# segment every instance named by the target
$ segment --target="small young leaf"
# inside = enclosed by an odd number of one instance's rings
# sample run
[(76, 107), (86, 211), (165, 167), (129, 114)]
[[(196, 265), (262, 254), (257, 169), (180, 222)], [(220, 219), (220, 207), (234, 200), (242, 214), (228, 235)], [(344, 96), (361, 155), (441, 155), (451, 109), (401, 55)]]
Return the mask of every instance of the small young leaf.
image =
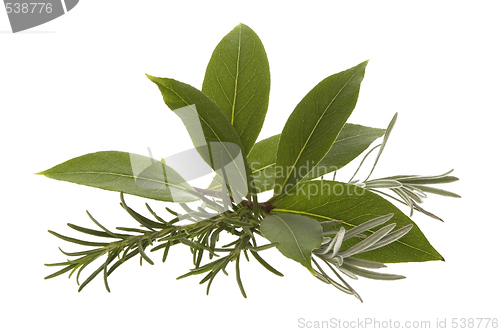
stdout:
[(244, 298), (247, 298), (247, 296), (243, 286), (240, 273), (240, 269), (239, 265), (240, 261), (240, 254), (238, 254), (236, 260), (236, 276), (238, 285), (242, 294)]
[(361, 83), (363, 79), (367, 60), (357, 66), (337, 74), (332, 75), (323, 80), (306, 95), (291, 114), (283, 130), (278, 148), (276, 162), (276, 178), (274, 194), (277, 195), (292, 189), (298, 181), (309, 174), (312, 170), (323, 158), (330, 149), (354, 108), (356, 104)]
[(253, 184), (258, 193), (273, 189), (275, 178), (275, 171), (276, 153), (281, 135), (279, 134), (260, 141), (255, 144), (248, 154), (247, 159), (248, 164), (252, 170), (253, 178)]
[(246, 25), (240, 24), (222, 39), (215, 49), (207, 68), (203, 84), (202, 91), (217, 104), (241, 137), (243, 147), (248, 153), (254, 144), (262, 127), (267, 110), (270, 90), (270, 76), (268, 59), (263, 45), (256, 33)]
[(276, 244), (276, 248), (285, 256), (298, 262), (307, 268), (311, 273), (315, 274), (311, 264), (312, 251), (320, 246), (323, 239), (322, 228), (319, 222), (308, 217), (303, 216), (279, 213), (267, 216), (261, 223), (261, 232), (269, 241)]

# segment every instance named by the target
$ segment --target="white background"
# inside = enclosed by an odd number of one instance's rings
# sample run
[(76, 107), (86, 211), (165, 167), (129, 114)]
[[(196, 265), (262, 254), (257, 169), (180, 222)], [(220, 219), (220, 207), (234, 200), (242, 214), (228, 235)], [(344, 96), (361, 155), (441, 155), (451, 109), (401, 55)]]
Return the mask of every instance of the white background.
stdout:
[[(158, 331), (189, 330), (251, 331), (298, 330), (298, 318), (309, 320), (351, 320), (371, 318), (381, 321), (431, 321), (446, 319), (450, 329), (453, 318), (498, 318), (498, 239), (499, 231), (497, 175), (500, 52), (498, 46), (500, 27), (497, 2), (395, 1), (288, 2), (254, 1), (82, 1), (69, 14), (23, 33), (11, 34), (6, 12), (0, 9), (0, 51), (1, 171), (2, 177), (1, 226), (0, 321), (5, 331), (88, 331), (153, 329)], [(460, 181), (443, 187), (463, 195), (461, 199), (431, 196), (423, 206), (446, 220), (442, 223), (419, 214), (412, 217), (447, 262), (393, 264), (386, 271), (406, 275), (408, 279), (392, 282), (361, 280), (350, 283), (364, 298), (364, 304), (313, 278), (305, 269), (271, 249), (263, 256), (286, 276), (282, 279), (264, 270), (255, 260), (242, 262), (242, 277), (249, 299), (241, 298), (232, 266), (227, 277), (222, 275), (215, 278), (209, 297), (198, 283), (201, 277), (174, 280), (191, 267), (187, 248), (174, 247), (166, 264), (161, 264), (161, 255), (152, 255), (156, 265), (139, 267), (137, 259), (123, 266), (110, 277), (111, 295), (104, 290), (101, 274), (79, 294), (74, 278), (60, 277), (47, 281), (42, 278), (56, 270), (42, 264), (66, 259), (57, 249), (58, 245), (67, 250), (73, 247), (47, 233), (48, 229), (75, 236), (65, 223), (93, 227), (84, 210), (88, 210), (107, 227), (134, 225), (118, 204), (119, 194), (49, 179), (33, 174), (90, 151), (115, 150), (146, 154), (149, 146), (157, 158), (192, 147), (181, 121), (164, 105), (159, 91), (143, 74), (174, 78), (200, 88), (211, 52), (222, 37), (242, 21), (258, 33), (267, 50), (271, 68), (272, 84), (269, 111), (260, 139), (279, 133), (292, 109), (309, 90), (323, 78), (370, 59), (356, 109), (349, 122), (384, 128), (395, 112), (399, 112), (398, 121), (374, 177), (402, 174), (436, 175), (453, 168)], [(142, 212), (144, 200), (129, 197), (130, 204)], [(348, 180), (352, 172), (350, 167), (338, 175), (340, 180)]]

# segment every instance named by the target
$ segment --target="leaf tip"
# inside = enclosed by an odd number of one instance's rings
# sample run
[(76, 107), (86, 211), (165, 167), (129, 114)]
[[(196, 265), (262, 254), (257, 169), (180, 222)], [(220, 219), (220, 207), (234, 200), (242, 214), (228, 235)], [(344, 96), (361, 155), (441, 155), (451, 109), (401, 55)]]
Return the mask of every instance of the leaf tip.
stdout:
[(247, 25), (241, 22), (237, 25), (236, 25), (235, 29), (247, 29), (251, 30), (251, 28)]
[(157, 77), (150, 75), (146, 73), (147, 74), (145, 74), (148, 79), (155, 83), (158, 83), (156, 82), (157, 78)]

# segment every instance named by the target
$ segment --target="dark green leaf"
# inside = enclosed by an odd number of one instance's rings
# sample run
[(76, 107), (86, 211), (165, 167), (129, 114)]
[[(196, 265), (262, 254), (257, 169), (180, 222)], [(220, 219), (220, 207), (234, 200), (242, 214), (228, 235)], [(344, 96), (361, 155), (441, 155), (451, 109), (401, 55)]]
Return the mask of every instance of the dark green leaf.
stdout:
[(44, 279), (50, 279), (63, 274), (74, 269), (74, 266), (68, 266), (52, 274), (45, 277)]
[(117, 268), (123, 264), (125, 262), (131, 258), (139, 254), (139, 250), (137, 249), (136, 249), (131, 252), (127, 254), (121, 259), (114, 263), (114, 264), (108, 271), (108, 276)]
[(78, 231), (83, 233), (100, 237), (111, 238), (116, 238), (116, 236), (113, 236), (105, 232), (95, 230), (83, 227), (69, 223), (67, 225), (71, 228)]
[[(108, 258), (105, 263), (104, 263), (91, 274), (81, 285), (78, 290), (79, 293), (88, 283), (90, 283), (107, 265), (107, 264), (115, 259), (118, 253), (112, 252)], [(106, 278), (107, 280), (107, 276), (112, 272), (107, 271), (107, 275)]]
[[(301, 180), (312, 179), (340, 169), (346, 165), (368, 148), (372, 142), (383, 135), (385, 130), (381, 129), (346, 123), (342, 129), (333, 145), (319, 164), (315, 167), (311, 173)], [(273, 189), (275, 178), (275, 173), (276, 153), (281, 135), (279, 134), (257, 142), (247, 156), (247, 161), (249, 166), (252, 170), (254, 187), (258, 193)], [(208, 189), (214, 190), (220, 188), (220, 178), (216, 176)]]
[(142, 225), (147, 228), (153, 231), (154, 231), (154, 228), (158, 228), (162, 229), (170, 227), (166, 225), (161, 223), (158, 223), (143, 216), (132, 209), (125, 204), (123, 193), (120, 193), (121, 206), (128, 212), (130, 216), (131, 216)]
[(149, 264), (154, 265), (154, 263), (147, 255), (144, 250), (142, 242), (144, 241), (141, 238), (137, 243), (140, 255), (141, 255), (141, 257), (145, 259)]
[(88, 246), (96, 246), (100, 247), (102, 246), (106, 246), (110, 243), (98, 242), (93, 242), (85, 241), (69, 237), (65, 236), (49, 230), (48, 232), (53, 235), (65, 241), (81, 245)]
[(156, 83), (162, 94), (164, 101), (170, 109), (180, 117), (186, 127), (194, 145), (204, 160), (221, 176), (220, 170), (223, 166), (230, 181), (233, 191), (237, 191), (243, 196), (252, 191), (250, 186), (251, 172), (246, 165), (246, 153), (238, 134), (227, 117), (213, 101), (202, 92), (187, 84), (172, 79), (155, 77), (147, 75), (152, 82)]
[(268, 216), (261, 221), (261, 229), (262, 235), (266, 237), (269, 241), (276, 244), (276, 248), (285, 256), (298, 262), (307, 268), (311, 273), (315, 274), (311, 264), (312, 251), (320, 246), (323, 240), (321, 224), (313, 219), (304, 216), (289, 214), (277, 213)]
[[(278, 197), (273, 204), (275, 208), (272, 212), (279, 213), (287, 213), (306, 216), (322, 221), (335, 219), (343, 221), (342, 226), (348, 230), (371, 219), (392, 213), (391, 222), (396, 223), (396, 230), (410, 224), (414, 225), (410, 232), (400, 239), (382, 248), (356, 255), (357, 258), (386, 263), (443, 260), (442, 256), (435, 250), (425, 237), (416, 224), (396, 207), (380, 196), (362, 188), (344, 183), (331, 181), (309, 181), (300, 183), (293, 195), (283, 195)], [(363, 240), (355, 237), (345, 241), (346, 249)], [(378, 227), (371, 231), (376, 231)]]
[(108, 256), (104, 264), (103, 273), (103, 275), (105, 287), (109, 294), (110, 290), (108, 280), (108, 264), (110, 264), (112, 260), (112, 258), (111, 254), (108, 254)]
[(60, 248), (58, 249), (64, 254), (68, 256), (85, 256), (93, 254), (102, 253), (102, 249), (101, 248), (89, 250), (84, 251), (76, 252), (69, 253), (64, 251)]
[(385, 130), (381, 129), (346, 123), (339, 134), (333, 145), (324, 157), (308, 176), (307, 176), (302, 180), (318, 178), (323, 175), (340, 169), (349, 163), (364, 151), (378, 138), (385, 134)]
[(257, 138), (263, 124), (267, 110), (270, 90), (270, 78), (269, 65), (266, 53), (261, 41), (255, 32), (244, 24), (240, 24), (222, 39), (215, 49), (208, 65), (203, 84), (202, 91), (216, 103), (227, 117), (240, 136), (245, 151), (249, 152)]
[[(128, 235), (122, 234), (117, 234), (110, 231), (102, 225), (87, 211), (86, 212), (90, 219), (107, 234), (111, 237), (125, 239), (129, 237)], [(101, 233), (103, 232), (98, 232)], [(101, 236), (103, 236), (102, 234)]]
[(236, 260), (236, 276), (238, 285), (242, 294), (244, 298), (247, 298), (242, 282), (240, 273), (240, 269), (239, 265), (240, 261), (240, 256), (238, 253)]
[(267, 244), (255, 247), (250, 247), (248, 248), (251, 252), (252, 251), (256, 252), (266, 250), (274, 247), (277, 245), (274, 243), (269, 243), (271, 244)]
[(278, 271), (274, 268), (261, 257), (258, 253), (254, 251), (250, 251), (250, 252), (256, 259), (256, 260), (268, 270), (273, 273), (279, 276), (283, 277), (284, 275), (280, 272)]
[(327, 77), (309, 92), (296, 107), (284, 127), (277, 151), (275, 193), (276, 195), (291, 189), (319, 163), (330, 149), (354, 108), (356, 104), (361, 82), (363, 78), (367, 62), (363, 62), (357, 66), (337, 74)]
[[(339, 134), (333, 145), (318, 165), (306, 176), (302, 180), (317, 178), (326, 174), (340, 169), (346, 165), (358, 156), (369, 147), (374, 140), (380, 137), (384, 134), (385, 130), (381, 129), (346, 123)], [(248, 164), (252, 170), (253, 174), (254, 185), (258, 193), (273, 189), (275, 178), (275, 173), (276, 153), (281, 134), (279, 134), (258, 142), (254, 145), (247, 158)]]
[(38, 173), (54, 179), (61, 180), (102, 189), (120, 192), (162, 201), (179, 202), (190, 202), (198, 199), (191, 193), (195, 192), (193, 188), (183, 180), (181, 176), (171, 168), (161, 162), (151, 158), (132, 153), (113, 151), (102, 151), (81, 156), (69, 160), (45, 171)]

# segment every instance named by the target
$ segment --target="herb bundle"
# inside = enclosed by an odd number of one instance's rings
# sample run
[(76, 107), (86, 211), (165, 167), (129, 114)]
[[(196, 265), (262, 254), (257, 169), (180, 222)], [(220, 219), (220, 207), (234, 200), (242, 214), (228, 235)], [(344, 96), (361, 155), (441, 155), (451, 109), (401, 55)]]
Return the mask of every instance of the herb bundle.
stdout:
[[(398, 280), (404, 276), (378, 272), (389, 263), (442, 260), (442, 256), (434, 249), (414, 222), (389, 201), (393, 200), (409, 206), (410, 216), (417, 211), (436, 219), (440, 219), (420, 206), (428, 193), (454, 197), (459, 195), (432, 186), (459, 180), (448, 172), (437, 176), (401, 175), (376, 179), (370, 179), (396, 122), (396, 114), (385, 130), (346, 123), (355, 107), (367, 62), (328, 77), (319, 83), (303, 98), (290, 115), (281, 134), (257, 142), (267, 111), (270, 88), (270, 73), (266, 53), (258, 36), (247, 26), (240, 24), (218, 44), (208, 65), (201, 91), (187, 84), (168, 78), (148, 77), (159, 89), (165, 103), (183, 122), (195, 146), (197, 159), (192, 154), (159, 160), (127, 152), (107, 151), (86, 154), (39, 173), (51, 178), (118, 192), (122, 208), (140, 225), (136, 228), (118, 227), (113, 232), (87, 213), (95, 228), (67, 224), (73, 230), (102, 239), (98, 242), (73, 238), (49, 231), (58, 238), (90, 249), (77, 252), (60, 251), (69, 258), (63, 262), (45, 265), (61, 268), (46, 279), (67, 273), (75, 275), (80, 290), (102, 272), (105, 286), (109, 292), (108, 277), (120, 266), (135, 257), (152, 265), (151, 252), (160, 251), (164, 263), (171, 247), (180, 244), (188, 246), (193, 256), (193, 268), (178, 278), (203, 274), (200, 284), (207, 284), (207, 295), (214, 279), (221, 272), (228, 275), (228, 268), (234, 264), (236, 280), (242, 295), (246, 297), (240, 273), (240, 262), (252, 257), (273, 274), (284, 276), (263, 258), (263, 251), (277, 249), (285, 256), (301, 264), (320, 280), (348, 294), (362, 298), (345, 280), (361, 277), (384, 280)], [(145, 203), (150, 215), (145, 217), (126, 204), (125, 194), (177, 204), (160, 213)], [(337, 172), (363, 153), (379, 138), (383, 141), (368, 151), (348, 182), (335, 181)], [(195, 188), (187, 182), (206, 172), (207, 166), (215, 176), (208, 188)], [(369, 155), (378, 152), (367, 178), (361, 181), (355, 177)], [(80, 283), (81, 272), (91, 264), (98, 267)], [(272, 199), (259, 201), (259, 194), (273, 189)], [(178, 165), (191, 169), (191, 173), (181, 170)]]

